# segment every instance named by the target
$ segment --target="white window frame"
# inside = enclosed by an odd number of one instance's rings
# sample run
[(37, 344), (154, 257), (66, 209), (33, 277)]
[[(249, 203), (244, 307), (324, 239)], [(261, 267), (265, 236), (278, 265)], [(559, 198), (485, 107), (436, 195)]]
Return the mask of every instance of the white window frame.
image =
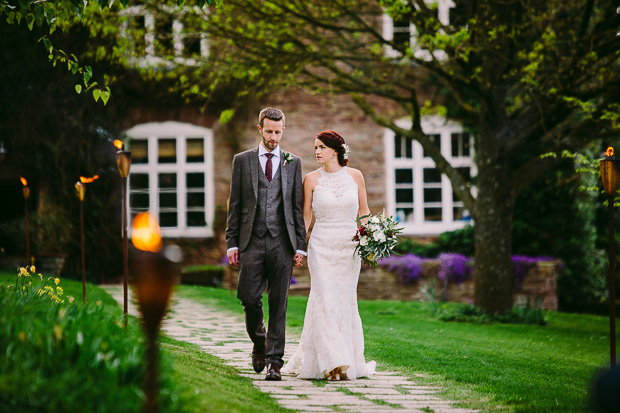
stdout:
[[(145, 22), (145, 56), (132, 59), (131, 63), (141, 67), (164, 65), (168, 62), (155, 54), (155, 40), (156, 36), (155, 29), (156, 25), (154, 15), (148, 12), (144, 6), (138, 6), (131, 6), (123, 10), (120, 15), (124, 16), (133, 17), (144, 16)], [(182, 56), (183, 50), (183, 36), (182, 32), (184, 26), (182, 22), (179, 18), (173, 18), (173, 22), (172, 40), (176, 63), (191, 66), (195, 66), (200, 63), (194, 58), (186, 58)], [(201, 58), (206, 58), (209, 54), (209, 47), (207, 35), (201, 32), (200, 49), (200, 54)], [(122, 24), (121, 29), (121, 36), (128, 38), (127, 29), (129, 23), (126, 19)], [(166, 9), (171, 12), (173, 16), (183, 16), (176, 12), (173, 8), (169, 7)], [(193, 12), (205, 12), (194, 6)], [(163, 8), (167, 6), (159, 6)]]
[[(214, 186), (213, 136), (211, 129), (180, 122), (169, 121), (160, 123), (150, 123), (138, 125), (124, 132), (133, 139), (147, 141), (148, 155), (148, 164), (132, 164), (130, 173), (140, 173), (147, 174), (149, 178), (149, 212), (153, 217), (159, 218), (159, 202), (158, 177), (160, 173), (177, 173), (177, 227), (172, 228), (168, 227), (162, 229), (162, 236), (173, 238), (208, 238), (213, 237), (213, 226), (215, 209)], [(205, 227), (187, 227), (187, 206), (186, 173), (201, 172), (205, 174)], [(177, 163), (158, 164), (158, 139), (174, 138), (176, 142)], [(186, 163), (186, 140), (200, 138), (204, 138), (204, 161), (200, 163)], [(130, 201), (128, 196), (127, 203), (127, 210), (130, 211)], [(127, 192), (131, 192), (130, 186)]]
[[(414, 51), (414, 57), (427, 61), (433, 60), (433, 56), (437, 61), (445, 61), (447, 57), (446, 53), (442, 50), (438, 50), (434, 52), (434, 56), (429, 50), (418, 48), (416, 40), (417, 36), (417, 30), (414, 24), (410, 24), (409, 28), (410, 38), (410, 46)], [(438, 12), (438, 20), (444, 25), (448, 25), (450, 20), (450, 11), (455, 5), (452, 0), (425, 0), (425, 4), (430, 5), (437, 2)], [(386, 41), (392, 41), (394, 37), (394, 23), (393, 18), (384, 12), (382, 20), (382, 28), (383, 36)], [(401, 53), (389, 46), (385, 47), (385, 56), (393, 58), (400, 58)]]
[[(454, 201), (451, 183), (447, 176), (441, 174), (442, 203), (442, 221), (424, 221), (424, 205), (423, 192), (424, 188), (423, 173), (424, 168), (436, 168), (435, 162), (430, 158), (423, 156), (423, 149), (419, 142), (413, 140), (412, 158), (396, 158), (394, 143), (395, 133), (387, 128), (384, 133), (384, 150), (386, 186), (386, 209), (390, 215), (396, 216), (395, 181), (395, 170), (400, 168), (413, 170), (414, 209), (412, 222), (400, 222), (403, 229), (403, 235), (433, 236), (447, 231), (451, 231), (462, 228), (471, 221), (459, 220), (454, 220), (453, 207), (462, 205), (461, 201)], [(439, 134), (441, 141), (441, 153), (454, 168), (470, 168), (470, 173), (472, 177), (477, 175), (477, 169), (474, 162), (474, 155), (473, 138), (470, 133), (470, 146), (469, 157), (452, 157), (451, 150), (451, 133), (463, 133), (464, 129), (461, 125), (438, 116), (431, 116), (423, 119), (421, 123), (422, 130), (427, 134)], [(400, 127), (406, 129), (411, 129), (411, 120), (400, 120), (395, 123)], [(472, 193), (476, 196), (476, 189), (472, 187)]]

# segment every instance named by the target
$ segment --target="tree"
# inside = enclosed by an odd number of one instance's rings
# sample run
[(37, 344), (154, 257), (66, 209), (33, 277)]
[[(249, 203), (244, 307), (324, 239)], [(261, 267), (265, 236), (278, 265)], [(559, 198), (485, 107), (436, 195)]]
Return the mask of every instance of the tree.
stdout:
[[(204, 89), (218, 87), (227, 81), (247, 84), (244, 94), (264, 91), (276, 84), (300, 85), (314, 91), (347, 94), (376, 123), (401, 135), (418, 141), (437, 166), (450, 180), (455, 192), (475, 219), (475, 303), (488, 313), (503, 312), (512, 306), (511, 228), (514, 205), (518, 195), (559, 161), (540, 155), (567, 149), (574, 152), (593, 140), (617, 136), (620, 101), (620, 18), (617, 1), (525, 0), (458, 1), (451, 21), (437, 15), (437, 5), (421, 0), (319, 0), (311, 2), (300, 0), (229, 0), (219, 10), (209, 15), (208, 33), (223, 43), (205, 64)], [(422, 116), (437, 113), (459, 122), (474, 133), (478, 174), (476, 179), (477, 195), (473, 194), (470, 185), (440, 152), (421, 128)], [(395, 21), (415, 27), (415, 39), (385, 36), (381, 29), (381, 16), (385, 10)], [(405, 116), (411, 118), (411, 128), (398, 127), (396, 120)]]
[[(31, 32), (35, 27), (43, 32), (37, 41), (41, 43), (49, 53), (49, 59), (55, 67), (57, 63), (67, 64), (67, 70), (80, 78), (79, 83), (75, 85), (75, 91), (79, 94), (83, 91), (82, 82), (86, 91), (91, 90), (95, 101), (101, 100), (106, 105), (111, 95), (110, 87), (106, 84), (102, 85), (92, 79), (93, 75), (92, 67), (80, 63), (75, 53), (67, 52), (54, 46), (51, 39), (52, 34), (58, 29), (64, 32), (88, 15), (92, 15), (93, 9), (98, 8), (101, 12), (129, 6), (130, 0), (121, 0), (117, 2), (113, 0), (57, 0), (53, 1), (41, 0), (0, 0), (0, 18), (5, 16), (7, 24), (21, 26), (22, 24)], [(189, 3), (202, 9), (208, 6), (220, 7), (223, 0), (196, 0)], [(185, 0), (175, 0), (176, 5), (181, 8), (186, 4)], [(144, 2), (137, 0), (132, 3), (140, 4)]]

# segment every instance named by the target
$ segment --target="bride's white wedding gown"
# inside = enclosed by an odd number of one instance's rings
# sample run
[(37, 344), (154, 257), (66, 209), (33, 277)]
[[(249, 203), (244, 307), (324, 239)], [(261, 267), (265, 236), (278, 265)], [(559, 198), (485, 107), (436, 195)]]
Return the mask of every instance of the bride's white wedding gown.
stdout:
[(283, 369), (281, 373), (296, 374), (301, 378), (325, 378), (332, 369), (341, 367), (350, 379), (368, 376), (374, 372), (375, 362), (366, 364), (364, 356), (364, 337), (357, 302), (357, 285), (360, 271), (361, 259), (354, 250), (355, 244), (352, 239), (357, 229), (356, 220), (359, 206), (357, 185), (344, 166), (340, 171), (330, 174), (319, 168), (320, 177), (313, 193), (312, 208), (316, 221), (308, 244), (308, 266), (310, 273), (311, 285), (299, 347)]

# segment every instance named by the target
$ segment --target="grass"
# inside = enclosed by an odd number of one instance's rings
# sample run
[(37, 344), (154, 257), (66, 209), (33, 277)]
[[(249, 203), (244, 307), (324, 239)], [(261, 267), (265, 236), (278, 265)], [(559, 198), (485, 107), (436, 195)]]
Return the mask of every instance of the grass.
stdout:
[[(274, 399), (255, 388), (249, 378), (239, 376), (235, 369), (222, 363), (220, 359), (203, 352), (198, 346), (162, 336), (160, 342), (164, 360), (164, 368), (173, 363), (174, 372), (168, 380), (174, 380), (182, 401), (183, 411), (198, 412), (227, 412), (250, 413), (258, 411), (279, 412), (289, 412), (290, 410), (280, 407)], [(121, 306), (107, 292), (92, 284), (87, 284), (87, 303), (101, 301), (101, 308), (115, 317), (122, 314)], [(74, 305), (82, 305), (82, 282), (61, 279), (61, 285), (64, 290), (64, 298), (72, 295), (75, 299)], [(12, 272), (0, 272), (0, 286), (15, 283), (15, 277)], [(58, 374), (75, 374), (74, 366), (59, 366)], [(140, 322), (137, 318), (129, 317), (129, 323), (135, 326)], [(67, 397), (68, 389), (58, 393), (58, 397)]]
[(254, 387), (251, 379), (239, 376), (237, 370), (230, 366), (224, 365), (219, 358), (209, 355), (195, 345), (174, 340), (167, 337), (161, 337), (161, 347), (172, 355), (174, 363), (174, 378), (185, 387), (182, 396), (184, 396), (191, 412), (218, 412), (253, 413), (257, 411), (278, 412), (290, 412), (290, 410), (280, 407), (274, 399)]
[[(439, 395), (451, 400), (459, 400), (463, 406), (491, 411), (539, 412), (554, 411), (561, 412), (588, 411), (588, 390), (592, 377), (598, 369), (608, 363), (609, 351), (608, 317), (547, 312), (547, 326), (491, 323), (486, 324), (447, 323), (430, 316), (421, 302), (359, 301), (359, 307), (364, 329), (367, 360), (377, 360), (379, 369), (397, 371), (415, 379), (417, 384), (438, 385), (446, 389)], [(211, 288), (183, 286), (179, 288), (179, 295), (217, 306), (222, 309), (243, 316), (242, 308), (237, 299), (230, 296), (227, 290)], [(302, 327), (307, 297), (290, 296), (287, 316), (288, 332), (299, 333)]]

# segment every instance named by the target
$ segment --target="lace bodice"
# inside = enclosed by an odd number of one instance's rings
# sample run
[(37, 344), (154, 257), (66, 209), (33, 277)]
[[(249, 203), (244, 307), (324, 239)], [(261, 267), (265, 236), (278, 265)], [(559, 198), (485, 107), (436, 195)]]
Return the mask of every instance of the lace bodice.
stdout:
[(332, 173), (319, 169), (320, 176), (313, 194), (312, 207), (317, 223), (328, 222), (355, 222), (359, 210), (358, 187), (352, 176), (346, 171), (346, 167), (342, 167), (339, 171)]

